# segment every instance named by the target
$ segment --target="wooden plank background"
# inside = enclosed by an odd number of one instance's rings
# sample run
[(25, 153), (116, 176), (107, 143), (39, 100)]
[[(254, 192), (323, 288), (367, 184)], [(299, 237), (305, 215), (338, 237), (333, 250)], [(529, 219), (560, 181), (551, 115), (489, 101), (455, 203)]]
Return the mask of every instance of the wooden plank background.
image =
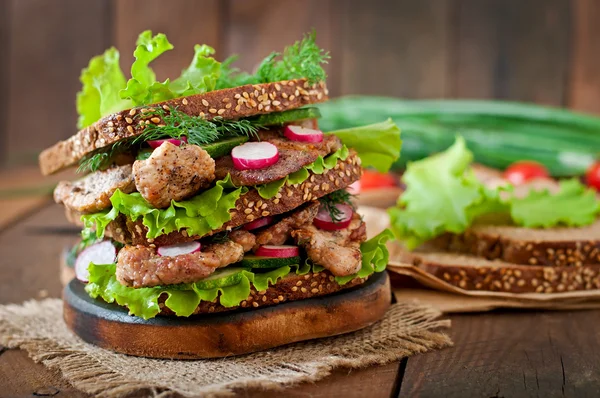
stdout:
[(328, 67), (330, 92), (334, 95), (361, 93), (416, 98), (500, 98), (558, 105), (600, 115), (600, 0), (309, 0), (221, 0), (0, 0), (0, 167), (35, 163), (40, 150), (76, 132), (75, 93), (81, 88), (77, 77), (90, 58), (113, 44), (120, 49), (123, 69), (129, 70), (136, 36), (145, 28), (166, 33), (176, 48), (154, 64), (159, 79), (174, 76), (189, 63), (195, 42), (215, 46), (221, 59), (232, 53), (241, 54), (239, 66), (251, 70), (263, 56), (299, 38), (313, 27), (317, 30), (319, 45), (331, 51), (332, 61)]

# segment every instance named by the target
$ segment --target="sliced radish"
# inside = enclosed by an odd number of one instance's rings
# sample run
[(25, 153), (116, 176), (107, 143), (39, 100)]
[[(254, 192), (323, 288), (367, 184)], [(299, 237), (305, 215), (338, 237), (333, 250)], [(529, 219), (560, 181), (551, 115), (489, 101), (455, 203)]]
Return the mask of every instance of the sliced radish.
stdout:
[(348, 205), (344, 204), (336, 204), (335, 206), (339, 212), (338, 221), (333, 221), (329, 212), (324, 206), (321, 207), (313, 221), (313, 223), (317, 228), (325, 230), (337, 230), (347, 228), (351, 221), (354, 211), (352, 207)]
[(285, 245), (263, 245), (258, 248), (255, 253), (258, 256), (270, 257), (285, 258), (299, 256), (299, 249), (297, 246)]
[(77, 258), (75, 264), (75, 270), (76, 278), (82, 282), (87, 283), (89, 280), (89, 273), (88, 268), (90, 263), (99, 264), (110, 264), (114, 263), (116, 256), (116, 248), (110, 241), (106, 240), (106, 241), (99, 242), (89, 246), (82, 251)]
[(314, 143), (323, 142), (323, 132), (319, 130), (307, 128), (301, 126), (295, 125), (287, 125), (284, 129), (284, 135), (289, 139), (295, 141)]
[(269, 216), (265, 217), (263, 217), (243, 225), (243, 229), (248, 231), (260, 228), (270, 224), (273, 222), (273, 217)]
[(155, 149), (157, 148), (165, 142), (169, 142), (174, 145), (179, 146), (180, 146), (184, 143), (188, 142), (186, 136), (183, 136), (179, 139), (170, 138), (168, 139), (152, 140), (146, 141), (150, 147)]
[(200, 242), (193, 241), (189, 242), (180, 244), (164, 246), (158, 247), (157, 252), (160, 256), (170, 257), (197, 252), (201, 250), (201, 246)]
[(360, 180), (358, 180), (346, 187), (347, 192), (351, 194), (352, 195), (356, 195), (360, 193), (361, 188), (361, 184)]
[(241, 145), (234, 147), (231, 153), (232, 158), (235, 168), (239, 170), (260, 169), (268, 167), (274, 164), (278, 161), (279, 155), (277, 147), (269, 142), (248, 142)]

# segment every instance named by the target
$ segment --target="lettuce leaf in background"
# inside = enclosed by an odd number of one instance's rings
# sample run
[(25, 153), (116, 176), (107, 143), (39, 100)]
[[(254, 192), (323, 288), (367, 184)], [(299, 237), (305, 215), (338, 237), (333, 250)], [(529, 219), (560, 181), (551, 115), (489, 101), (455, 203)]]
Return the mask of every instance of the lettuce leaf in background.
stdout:
[(103, 236), (106, 226), (120, 214), (123, 214), (134, 221), (141, 217), (143, 224), (148, 228), (147, 237), (152, 238), (181, 229), (185, 229), (189, 235), (204, 235), (213, 230), (218, 228), (231, 219), (230, 210), (235, 208), (235, 203), (240, 196), (247, 191), (246, 187), (234, 188), (228, 175), (224, 180), (217, 181), (215, 186), (188, 200), (182, 201), (172, 201), (170, 206), (164, 209), (157, 209), (152, 206), (138, 193), (125, 194), (118, 189), (111, 197), (112, 209), (81, 216), (86, 228), (96, 228), (96, 234), (99, 238)]
[(473, 159), (472, 153), (468, 150), (462, 137), (457, 137), (454, 145), (445, 151), (409, 164), (402, 178), (407, 188), (398, 201), (398, 205), (387, 210), (390, 216), (390, 227), (397, 239), (403, 241), (408, 249), (413, 249), (421, 244), (446, 232), (459, 234), (465, 231), (477, 218), (489, 215), (501, 215), (520, 226), (529, 227), (582, 226), (592, 224), (600, 211), (600, 203), (593, 190), (589, 189), (576, 179), (560, 182), (560, 190), (556, 195), (546, 191), (532, 191), (524, 198), (518, 198), (510, 187), (488, 188), (476, 178), (470, 166)]
[(403, 240), (409, 249), (415, 248), (422, 243), (445, 232), (459, 233), (464, 231), (472, 222), (478, 211), (487, 207), (488, 198), (485, 187), (475, 177), (472, 173), (466, 173), (473, 158), (472, 153), (466, 148), (464, 139), (458, 137), (454, 145), (447, 150), (422, 160), (410, 163), (403, 177), (406, 189), (399, 199), (398, 206), (388, 209), (392, 230), (399, 240)]
[(560, 190), (553, 195), (547, 190), (536, 191), (532, 190), (525, 198), (515, 198), (511, 199), (510, 213), (514, 222), (525, 227), (536, 228), (548, 228), (556, 225), (583, 226), (593, 223), (600, 210), (600, 202), (597, 198), (595, 191), (584, 185), (578, 179), (574, 178), (559, 182)]
[(368, 125), (333, 131), (326, 133), (335, 135), (340, 138), (345, 145), (357, 151), (362, 163), (362, 167), (373, 167), (381, 172), (388, 172), (391, 166), (400, 156), (402, 141), (400, 137), (401, 133), (399, 127), (390, 119), (385, 120), (387, 121)]
[(119, 96), (119, 92), (126, 84), (126, 79), (119, 65), (119, 52), (114, 48), (110, 48), (103, 54), (92, 58), (89, 63), (88, 67), (83, 69), (80, 78), (82, 85), (81, 91), (77, 93), (76, 100), (76, 106), (79, 116), (77, 126), (82, 129), (92, 124), (105, 115), (131, 107), (133, 103), (127, 99), (123, 99)]

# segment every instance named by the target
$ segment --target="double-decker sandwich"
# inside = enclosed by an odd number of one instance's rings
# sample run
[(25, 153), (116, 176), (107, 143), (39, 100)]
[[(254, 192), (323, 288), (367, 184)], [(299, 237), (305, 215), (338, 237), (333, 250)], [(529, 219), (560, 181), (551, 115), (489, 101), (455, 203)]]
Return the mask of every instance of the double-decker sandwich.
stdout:
[[(127, 307), (130, 314), (146, 319), (161, 315), (175, 315), (180, 317), (269, 306), (331, 294), (364, 284), (374, 272), (383, 272), (387, 263), (386, 240), (391, 236), (389, 230), (367, 240), (365, 225), (356, 211), (346, 188), (361, 177), (361, 165), (386, 171), (400, 153), (400, 131), (391, 121), (328, 133), (318, 130), (319, 110), (311, 105), (328, 99), (323, 66), (329, 55), (316, 45), (314, 34), (264, 59), (253, 75), (231, 68), (232, 58), (220, 63), (212, 57), (213, 51), (209, 46), (196, 46), (193, 61), (176, 80), (157, 81), (149, 63), (172, 46), (163, 34), (153, 36), (148, 30), (139, 36), (129, 81), (120, 70), (118, 53), (114, 48), (92, 59), (80, 77), (84, 87), (77, 97), (80, 132), (40, 153), (40, 170), (47, 175), (74, 165), (86, 175), (77, 181), (61, 181), (54, 191), (55, 201), (64, 205), (68, 219), (84, 226), (82, 242), (75, 249), (77, 278), (86, 284), (85, 291), (93, 298)], [(290, 335), (289, 342), (301, 339)]]

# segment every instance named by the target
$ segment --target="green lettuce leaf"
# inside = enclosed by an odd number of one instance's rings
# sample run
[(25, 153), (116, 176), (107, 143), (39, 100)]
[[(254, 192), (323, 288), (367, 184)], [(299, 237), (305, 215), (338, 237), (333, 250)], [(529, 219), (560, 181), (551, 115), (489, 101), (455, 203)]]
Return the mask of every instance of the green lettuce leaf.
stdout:
[(81, 91), (77, 93), (76, 100), (76, 105), (79, 116), (77, 126), (81, 129), (87, 127), (106, 115), (131, 107), (132, 105), (131, 101), (120, 98), (119, 92), (125, 85), (125, 77), (119, 65), (119, 52), (114, 48), (109, 48), (104, 54), (92, 58), (89, 63), (88, 67), (83, 69), (80, 78), (82, 85)]
[(406, 185), (406, 190), (399, 199), (398, 206), (389, 209), (391, 228), (398, 239), (405, 241), (407, 247), (411, 249), (432, 238), (446, 232), (461, 233), (471, 224), (474, 217), (480, 214), (481, 210), (488, 207), (486, 189), (475, 177), (472, 173), (465, 173), (473, 158), (472, 153), (466, 148), (464, 139), (458, 137), (454, 145), (445, 151), (422, 160), (409, 164), (403, 176), (403, 180)]
[(381, 172), (387, 172), (395, 161), (399, 158), (402, 144), (400, 136), (400, 130), (392, 120), (389, 119), (384, 122), (363, 126), (328, 132), (327, 134), (333, 134), (340, 138), (345, 145), (357, 151), (362, 163), (362, 167), (373, 167)]
[(386, 244), (387, 241), (394, 238), (393, 233), (388, 229), (386, 229), (374, 237), (362, 243), (361, 244), (360, 248), (362, 255), (362, 265), (360, 270), (356, 274), (342, 277), (335, 277), (336, 282), (341, 285), (345, 284), (357, 277), (364, 278), (376, 272), (383, 272), (386, 268), (389, 258), (389, 253)]
[(446, 232), (459, 234), (465, 231), (476, 219), (487, 216), (510, 220), (517, 225), (527, 227), (582, 226), (592, 224), (600, 211), (600, 204), (594, 192), (575, 179), (560, 182), (560, 191), (556, 194), (552, 194), (547, 191), (532, 191), (526, 198), (517, 198), (512, 192), (512, 187), (488, 188), (476, 178), (470, 166), (474, 155), (466, 148), (463, 137), (457, 137), (455, 144), (445, 151), (422, 160), (408, 164), (403, 180), (407, 188), (398, 201), (398, 205), (387, 210), (390, 216), (390, 227), (398, 239), (404, 242), (407, 248), (412, 249), (429, 240)]
[(595, 191), (583, 185), (577, 178), (560, 181), (560, 191), (553, 195), (547, 190), (537, 191), (533, 190), (524, 198), (515, 198), (511, 199), (510, 213), (514, 222), (525, 227), (534, 228), (548, 228), (556, 225), (583, 226), (593, 223), (600, 210), (600, 202), (597, 198)]
[(229, 211), (235, 207), (235, 203), (243, 193), (247, 192), (247, 188), (243, 187), (232, 189), (233, 185), (229, 175), (223, 180), (217, 181), (215, 186), (186, 201), (172, 201), (170, 206), (164, 209), (156, 209), (151, 205), (138, 193), (125, 194), (118, 189), (111, 197), (112, 209), (97, 213), (81, 216), (86, 228), (96, 228), (96, 235), (101, 238), (109, 222), (115, 219), (119, 214), (123, 214), (134, 221), (141, 217), (143, 225), (148, 228), (147, 237), (152, 238), (178, 230), (185, 229), (189, 235), (204, 235), (213, 230), (218, 228), (231, 219)]
[(289, 175), (282, 179), (261, 185), (255, 187), (261, 197), (265, 199), (269, 199), (275, 196), (282, 186), (288, 183), (288, 185), (300, 184), (310, 177), (309, 171), (319, 175), (335, 167), (339, 159), (346, 160), (349, 154), (348, 148), (344, 145), (340, 149), (324, 158), (320, 156), (312, 163)]
[(212, 57), (214, 49), (206, 45), (196, 45), (193, 59), (188, 68), (184, 69), (180, 77), (172, 81), (168, 79), (163, 82), (156, 81), (156, 77), (149, 64), (165, 52), (174, 48), (163, 33), (152, 37), (152, 31), (145, 31), (139, 36), (134, 54), (136, 59), (132, 65), (131, 72), (132, 77), (127, 83), (126, 88), (120, 91), (121, 98), (129, 99), (136, 105), (142, 105), (159, 102), (174, 98), (207, 92), (214, 90), (221, 73), (221, 64)]

